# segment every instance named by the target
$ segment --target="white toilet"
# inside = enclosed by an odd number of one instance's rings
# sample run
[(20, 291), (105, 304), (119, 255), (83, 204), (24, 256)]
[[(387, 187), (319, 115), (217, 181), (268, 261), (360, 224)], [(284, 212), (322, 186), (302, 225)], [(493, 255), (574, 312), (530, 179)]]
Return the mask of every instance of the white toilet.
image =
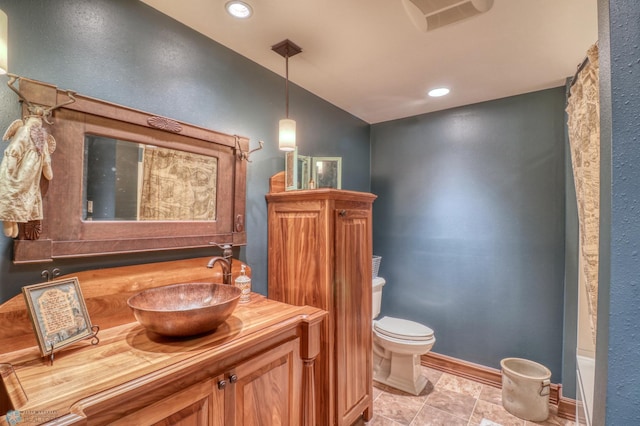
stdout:
[(417, 396), (424, 388), (428, 380), (421, 374), (420, 361), (420, 356), (430, 351), (436, 340), (432, 329), (416, 322), (386, 316), (378, 320), (374, 320), (380, 313), (382, 293), (382, 289), (386, 282), (382, 277), (375, 277), (373, 281), (372, 305), (373, 327), (374, 380)]

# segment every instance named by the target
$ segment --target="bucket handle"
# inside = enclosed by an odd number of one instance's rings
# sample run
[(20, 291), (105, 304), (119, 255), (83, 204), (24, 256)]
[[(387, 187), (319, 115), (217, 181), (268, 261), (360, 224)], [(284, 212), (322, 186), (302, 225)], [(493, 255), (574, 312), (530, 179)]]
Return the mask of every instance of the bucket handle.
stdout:
[(540, 393), (539, 391), (540, 396), (545, 396), (550, 394), (550, 380), (543, 380), (541, 383), (542, 388), (541, 386)]

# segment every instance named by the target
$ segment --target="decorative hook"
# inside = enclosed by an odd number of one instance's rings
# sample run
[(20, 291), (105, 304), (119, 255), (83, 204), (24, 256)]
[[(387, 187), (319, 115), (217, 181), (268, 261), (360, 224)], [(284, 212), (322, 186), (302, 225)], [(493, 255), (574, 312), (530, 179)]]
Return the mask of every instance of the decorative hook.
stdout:
[(20, 81), (21, 77), (14, 74), (8, 73), (9, 79), (7, 83), (8, 87), (17, 94), (20, 100), (26, 103), (28, 112), (32, 115), (40, 117), (48, 124), (54, 124), (48, 119), (52, 116), (52, 111), (61, 107), (67, 105), (76, 101), (75, 92), (70, 90), (65, 91), (69, 100), (50, 107), (46, 107), (32, 104), (14, 85), (15, 81)]
[(235, 140), (238, 158), (241, 160), (245, 160), (250, 163), (253, 161), (249, 160), (249, 156), (254, 152), (263, 149), (264, 143), (265, 142), (261, 140), (257, 141), (259, 142), (259, 147), (254, 149), (247, 152), (243, 151), (242, 150), (239, 143), (239, 139), (237, 136)]
[(48, 270), (46, 269), (41, 272), (41, 277), (43, 278), (48, 282), (55, 278), (59, 276), (61, 272), (59, 268), (53, 268), (52, 270)]
[(9, 78), (9, 79), (7, 83), (8, 87), (18, 95), (19, 99), (26, 103), (29, 110), (33, 107), (32, 105), (26, 98), (14, 85), (15, 82), (20, 80), (22, 78), (12, 73), (6, 73)]

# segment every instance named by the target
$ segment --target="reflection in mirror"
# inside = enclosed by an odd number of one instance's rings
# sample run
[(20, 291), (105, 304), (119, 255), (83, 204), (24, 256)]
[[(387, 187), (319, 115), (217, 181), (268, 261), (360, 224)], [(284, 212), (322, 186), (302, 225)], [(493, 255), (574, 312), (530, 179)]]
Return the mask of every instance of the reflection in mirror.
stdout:
[(313, 157), (313, 176), (317, 188), (328, 188), (341, 189), (341, 177), (342, 161), (341, 157)]
[(309, 156), (297, 155), (297, 166), (298, 188), (301, 189), (309, 189), (309, 183), (311, 179), (311, 157)]
[(189, 152), (120, 140), (94, 135), (85, 135), (84, 151), (83, 196), (83, 220), (124, 220), (129, 221), (142, 220), (176, 220), (207, 221), (216, 219), (217, 158)]

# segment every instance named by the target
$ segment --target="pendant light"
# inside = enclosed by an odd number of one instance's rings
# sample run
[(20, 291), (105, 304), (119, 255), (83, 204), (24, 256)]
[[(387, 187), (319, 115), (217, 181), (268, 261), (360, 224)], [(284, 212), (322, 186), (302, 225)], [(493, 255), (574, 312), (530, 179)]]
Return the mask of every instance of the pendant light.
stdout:
[(283, 151), (293, 151), (296, 146), (296, 122), (289, 118), (289, 89), (288, 62), (289, 58), (301, 52), (301, 48), (289, 40), (287, 39), (277, 44), (272, 46), (272, 50), (279, 54), (285, 58), (286, 66), (285, 94), (286, 112), (286, 118), (279, 121), (279, 149)]

